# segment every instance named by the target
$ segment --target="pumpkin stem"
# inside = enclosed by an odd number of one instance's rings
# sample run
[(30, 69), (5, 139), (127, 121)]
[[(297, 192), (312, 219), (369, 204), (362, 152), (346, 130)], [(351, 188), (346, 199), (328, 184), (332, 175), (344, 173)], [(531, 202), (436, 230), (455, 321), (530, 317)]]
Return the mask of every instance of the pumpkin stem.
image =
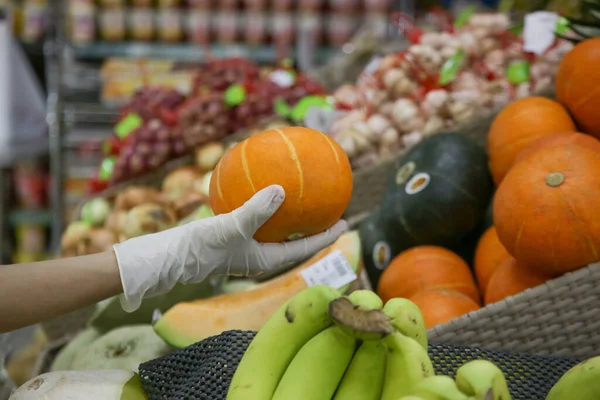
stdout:
[(561, 185), (564, 181), (565, 180), (565, 176), (561, 173), (557, 172), (554, 172), (547, 175), (545, 180), (547, 185), (551, 187), (557, 187)]

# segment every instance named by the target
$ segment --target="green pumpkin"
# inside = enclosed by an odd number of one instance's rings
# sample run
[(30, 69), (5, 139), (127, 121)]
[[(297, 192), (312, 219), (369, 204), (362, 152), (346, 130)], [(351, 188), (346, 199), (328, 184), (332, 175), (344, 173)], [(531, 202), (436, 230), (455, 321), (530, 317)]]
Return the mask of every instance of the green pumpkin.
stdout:
[(380, 210), (375, 210), (359, 224), (358, 230), (362, 249), (363, 262), (369, 279), (373, 287), (376, 288), (383, 270), (387, 267), (395, 254), (397, 254), (395, 243), (387, 238), (383, 229), (383, 222)]
[(389, 179), (381, 204), (383, 229), (387, 238), (395, 243), (397, 252), (419, 245), (435, 245), (451, 248), (460, 245), (467, 236), (477, 228), (484, 216), (493, 192), (493, 184), (488, 169), (488, 160), (484, 149), (466, 137), (455, 133), (441, 133), (427, 138), (415, 146), (399, 159)]

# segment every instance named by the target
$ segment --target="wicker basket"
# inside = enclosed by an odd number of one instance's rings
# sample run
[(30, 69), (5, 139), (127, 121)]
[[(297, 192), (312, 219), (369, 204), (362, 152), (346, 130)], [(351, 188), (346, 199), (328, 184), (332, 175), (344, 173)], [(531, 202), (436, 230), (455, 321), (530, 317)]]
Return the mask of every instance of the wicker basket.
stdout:
[(600, 274), (600, 262), (599, 262), (508, 298), (433, 328), (428, 333), (430, 340), (437, 343), (474, 346), (494, 350), (499, 350), (540, 355), (566, 356), (584, 359), (600, 354)]

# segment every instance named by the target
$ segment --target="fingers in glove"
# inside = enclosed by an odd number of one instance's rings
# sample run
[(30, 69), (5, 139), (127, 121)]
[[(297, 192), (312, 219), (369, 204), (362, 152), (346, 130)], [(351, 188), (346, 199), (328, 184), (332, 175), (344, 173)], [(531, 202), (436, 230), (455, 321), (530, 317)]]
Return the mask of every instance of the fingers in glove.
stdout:
[(264, 252), (270, 256), (278, 256), (279, 261), (277, 265), (273, 265), (274, 268), (289, 265), (289, 264), (302, 261), (335, 242), (338, 238), (348, 230), (348, 225), (346, 221), (341, 220), (324, 232), (301, 239), (282, 243), (266, 243), (262, 244)]
[(239, 231), (245, 239), (250, 239), (263, 224), (267, 222), (279, 208), (285, 199), (285, 190), (279, 185), (271, 185), (259, 191), (243, 205), (232, 213)]

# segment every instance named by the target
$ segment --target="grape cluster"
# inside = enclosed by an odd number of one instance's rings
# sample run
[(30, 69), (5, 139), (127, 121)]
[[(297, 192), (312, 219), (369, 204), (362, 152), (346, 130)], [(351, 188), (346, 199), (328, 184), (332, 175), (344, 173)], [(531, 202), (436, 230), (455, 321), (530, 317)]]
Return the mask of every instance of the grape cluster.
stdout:
[(258, 65), (249, 59), (241, 58), (227, 58), (214, 60), (207, 64), (199, 72), (194, 83), (194, 92), (197, 93), (205, 89), (220, 91), (227, 89), (231, 85), (236, 83), (249, 82), (258, 79), (259, 75), (259, 69)]
[(202, 91), (194, 97), (188, 100), (185, 104), (180, 107), (178, 114), (178, 120), (181, 133), (183, 139), (188, 148), (193, 148), (209, 141), (221, 139), (232, 132), (234, 119), (232, 115), (232, 111), (225, 103), (223, 97), (223, 93), (218, 91)]
[(185, 100), (185, 96), (180, 93), (176, 90), (162, 87), (149, 87), (139, 90), (122, 112), (123, 116), (131, 112), (135, 112), (145, 121), (155, 118), (160, 118), (167, 123), (173, 123), (173, 116), (176, 110)]
[(167, 125), (161, 119), (153, 118), (140, 127), (130, 133), (125, 142), (116, 159), (111, 179), (111, 183), (117, 183), (130, 178), (147, 172), (156, 169), (172, 158), (184, 154), (186, 150), (186, 146), (181, 134), (181, 128)]

